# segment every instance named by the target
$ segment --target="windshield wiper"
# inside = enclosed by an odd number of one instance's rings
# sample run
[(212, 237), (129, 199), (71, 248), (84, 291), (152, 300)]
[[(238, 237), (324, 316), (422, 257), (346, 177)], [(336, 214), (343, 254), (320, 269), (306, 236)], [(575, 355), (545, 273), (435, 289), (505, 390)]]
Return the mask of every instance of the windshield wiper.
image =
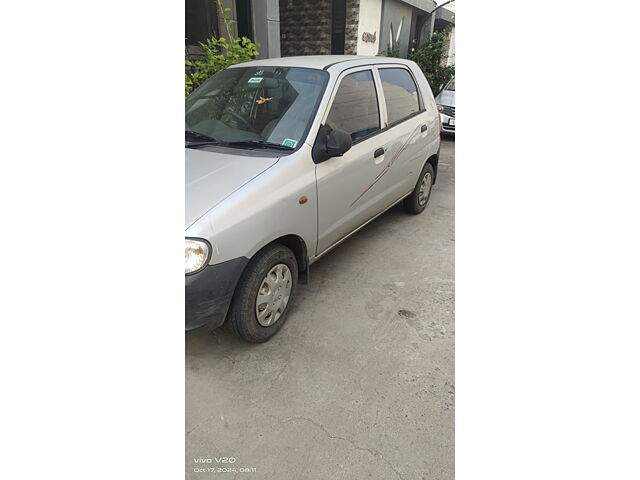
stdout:
[(260, 140), (245, 140), (247, 141), (242, 141), (226, 142), (225, 144), (229, 146), (245, 146), (263, 148), (270, 148), (282, 150), (294, 150), (295, 148), (293, 147), (271, 142)]
[(191, 130), (185, 130), (185, 134), (199, 139), (204, 141), (205, 142), (190, 143), (190, 145), (210, 144), (215, 143), (220, 143), (219, 141), (212, 137), (202, 133)]
[(233, 147), (240, 147), (247, 146), (245, 147), (267, 148), (283, 150), (294, 150), (293, 147), (262, 140), (254, 140), (234, 141), (230, 142), (217, 140), (212, 137), (202, 133), (186, 129), (185, 134), (200, 139), (200, 141), (192, 142), (187, 143), (187, 147), (194, 147), (210, 145), (221, 145)]

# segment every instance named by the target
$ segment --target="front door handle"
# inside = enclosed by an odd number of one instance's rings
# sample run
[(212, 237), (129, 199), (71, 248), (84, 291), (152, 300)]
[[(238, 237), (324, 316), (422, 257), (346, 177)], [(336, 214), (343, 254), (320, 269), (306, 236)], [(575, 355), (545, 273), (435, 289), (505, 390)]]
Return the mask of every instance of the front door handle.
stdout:
[(424, 123), (421, 127), (421, 133), (425, 132), (428, 128), (429, 127), (425, 124)]
[(375, 150), (374, 154), (374, 158), (376, 158), (384, 154), (385, 152), (384, 148), (381, 147), (376, 150)]

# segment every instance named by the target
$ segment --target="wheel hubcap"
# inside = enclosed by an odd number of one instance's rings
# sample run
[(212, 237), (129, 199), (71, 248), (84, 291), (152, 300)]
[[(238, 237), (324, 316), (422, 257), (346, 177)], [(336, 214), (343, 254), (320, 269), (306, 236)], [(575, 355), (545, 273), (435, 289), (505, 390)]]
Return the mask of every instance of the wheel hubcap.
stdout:
[(426, 204), (432, 185), (432, 177), (430, 172), (427, 172), (424, 176), (421, 183), (419, 191), (418, 200), (420, 207)]
[(289, 301), (291, 292), (292, 282), (292, 277), (291, 272), (288, 266), (284, 264), (277, 264), (269, 271), (263, 280), (258, 291), (256, 299), (256, 316), (259, 324), (264, 327), (270, 326), (277, 322), (284, 312)]

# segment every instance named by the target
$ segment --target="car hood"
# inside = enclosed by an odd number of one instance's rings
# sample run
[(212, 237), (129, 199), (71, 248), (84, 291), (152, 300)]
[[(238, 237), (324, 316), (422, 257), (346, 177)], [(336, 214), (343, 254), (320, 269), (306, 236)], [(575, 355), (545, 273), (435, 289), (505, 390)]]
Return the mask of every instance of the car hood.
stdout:
[(230, 154), (192, 149), (187, 148), (185, 154), (185, 187), (186, 197), (185, 228), (189, 228), (199, 218), (234, 192), (273, 165), (278, 161), (278, 157), (245, 156), (240, 149), (237, 154)]
[(437, 105), (443, 105), (455, 107), (455, 91), (444, 90), (435, 98)]

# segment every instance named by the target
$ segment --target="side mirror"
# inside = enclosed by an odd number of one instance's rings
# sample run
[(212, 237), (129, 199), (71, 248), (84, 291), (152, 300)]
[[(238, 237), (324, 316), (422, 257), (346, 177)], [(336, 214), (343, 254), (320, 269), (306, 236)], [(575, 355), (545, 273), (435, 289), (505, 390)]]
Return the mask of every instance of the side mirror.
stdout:
[(341, 130), (332, 130), (326, 125), (322, 125), (316, 138), (312, 151), (312, 155), (313, 161), (317, 164), (327, 160), (333, 157), (340, 156), (347, 152), (352, 146), (352, 140), (350, 134)]
[(347, 152), (352, 146), (352, 140), (351, 136), (347, 132), (340, 130), (333, 130), (329, 135), (327, 142), (327, 154), (331, 157), (340, 156)]

